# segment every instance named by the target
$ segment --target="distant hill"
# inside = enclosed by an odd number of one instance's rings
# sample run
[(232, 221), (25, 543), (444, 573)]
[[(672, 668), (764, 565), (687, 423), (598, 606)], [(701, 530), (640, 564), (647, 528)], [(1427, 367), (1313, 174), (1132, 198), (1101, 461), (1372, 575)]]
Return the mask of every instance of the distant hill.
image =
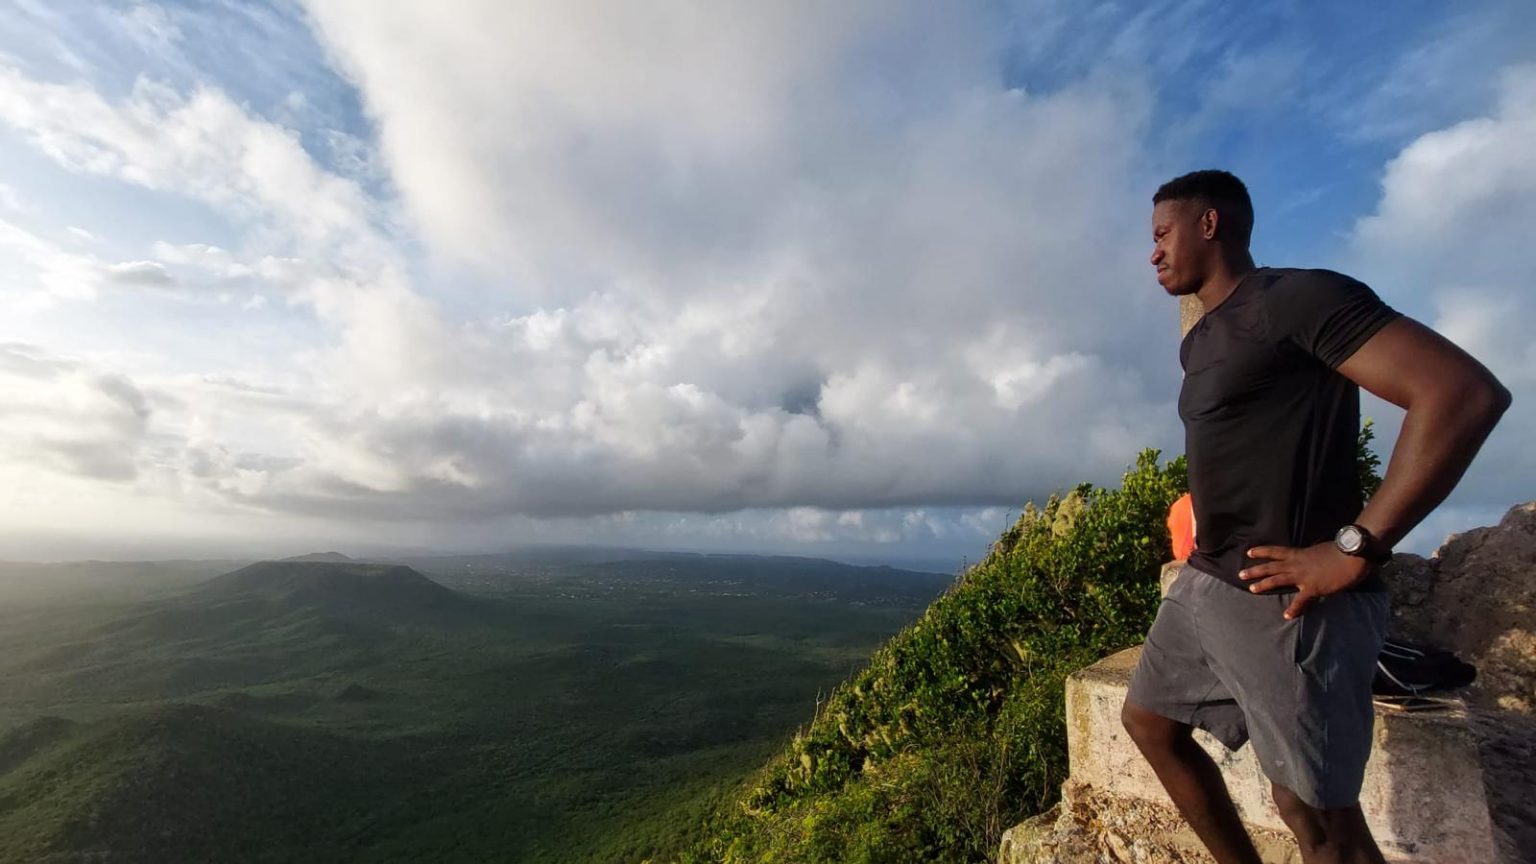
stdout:
[[(134, 603), (109, 606), (39, 608), (34, 614), (6, 616), (0, 638), (0, 715), (30, 704), (49, 704), (69, 693), (88, 692), (105, 699), (183, 699), (223, 688), (253, 687), (298, 677), (369, 668), (418, 639), (444, 632), (463, 635), (504, 626), (505, 613), (489, 601), (457, 593), (404, 566), (351, 563), (266, 561), (227, 572), (175, 593)], [(239, 707), (288, 707), (293, 700), (280, 692), (227, 697), (244, 700)]]
[(307, 554), (285, 558), (279, 560), (291, 562), (320, 562), (341, 563), (352, 562), (357, 560), (338, 552), (328, 551)]
[(868, 604), (902, 606), (930, 601), (954, 582), (954, 575), (877, 566), (855, 566), (824, 559), (804, 557), (607, 550), (613, 557), (588, 557), (564, 554), (570, 550), (556, 549), (546, 558), (527, 552), (502, 555), (437, 557), (405, 559), (406, 563), (447, 585), (475, 589), (513, 588), (520, 584), (560, 585), (600, 592), (621, 585), (626, 589), (724, 596), (754, 595), (848, 600)]
[(282, 560), (259, 562), (206, 581), (187, 594), (189, 600), (208, 602), (247, 600), (260, 598), (287, 610), (309, 608), (338, 618), (363, 618), (386, 624), (409, 624), (472, 615), (481, 607), (477, 601), (440, 585), (410, 567), (399, 565)]

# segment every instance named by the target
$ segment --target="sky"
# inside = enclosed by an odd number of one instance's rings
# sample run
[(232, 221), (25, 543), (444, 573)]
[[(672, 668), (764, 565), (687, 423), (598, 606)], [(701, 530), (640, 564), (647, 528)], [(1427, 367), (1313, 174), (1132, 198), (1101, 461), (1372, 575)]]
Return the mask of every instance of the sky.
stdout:
[[(1536, 360), (1536, 5), (1524, 2), (1331, 3), (1109, 2), (585, 2), (578, 0), (90, 2), (12, 1), (0, 37), (0, 559), (164, 558), (345, 552), (494, 551), (532, 542), (786, 553), (953, 568), (979, 557), (1026, 503), (1084, 481), (1112, 486), (1145, 446), (1179, 454), (1177, 312), (1150, 267), (1150, 195), (1162, 181), (1195, 168), (1224, 167), (1246, 180), (1255, 202), (1258, 264), (1340, 269), (1472, 352), (1511, 388), (1516, 402), (1456, 492), (1400, 548), (1429, 553), (1451, 532), (1491, 523), (1535, 492)], [(1403, 412), (1367, 396), (1385, 457)]]

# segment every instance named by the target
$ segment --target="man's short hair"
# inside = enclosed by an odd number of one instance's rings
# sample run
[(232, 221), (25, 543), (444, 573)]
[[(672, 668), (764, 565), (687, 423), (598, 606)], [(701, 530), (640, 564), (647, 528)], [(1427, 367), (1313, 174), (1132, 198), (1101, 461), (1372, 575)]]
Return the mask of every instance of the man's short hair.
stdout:
[(1175, 178), (1161, 185), (1153, 196), (1154, 205), (1166, 201), (1197, 201), (1218, 211), (1222, 220), (1219, 225), (1231, 229), (1230, 240), (1237, 242), (1245, 249), (1249, 244), (1254, 221), (1254, 213), (1249, 193), (1241, 180), (1226, 170), (1197, 170)]

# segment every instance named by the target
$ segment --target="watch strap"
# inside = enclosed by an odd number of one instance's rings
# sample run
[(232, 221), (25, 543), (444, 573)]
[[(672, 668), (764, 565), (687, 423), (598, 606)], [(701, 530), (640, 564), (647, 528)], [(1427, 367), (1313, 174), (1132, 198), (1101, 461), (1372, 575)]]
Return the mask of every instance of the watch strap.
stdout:
[(1344, 552), (1378, 565), (1390, 562), (1394, 556), (1391, 549), (1382, 547), (1377, 537), (1368, 529), (1357, 523), (1351, 523), (1348, 527), (1352, 527), (1360, 533), (1362, 540), (1360, 548), (1354, 552)]

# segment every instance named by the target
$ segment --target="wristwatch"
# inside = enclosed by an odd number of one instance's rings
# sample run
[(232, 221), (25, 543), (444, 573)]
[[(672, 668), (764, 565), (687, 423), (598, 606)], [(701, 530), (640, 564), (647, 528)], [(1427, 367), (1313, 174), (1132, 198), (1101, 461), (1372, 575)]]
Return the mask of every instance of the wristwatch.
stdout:
[(1384, 564), (1392, 559), (1391, 549), (1380, 549), (1376, 539), (1364, 526), (1351, 523), (1339, 529), (1334, 539), (1335, 546), (1344, 554), (1362, 558), (1374, 564)]

